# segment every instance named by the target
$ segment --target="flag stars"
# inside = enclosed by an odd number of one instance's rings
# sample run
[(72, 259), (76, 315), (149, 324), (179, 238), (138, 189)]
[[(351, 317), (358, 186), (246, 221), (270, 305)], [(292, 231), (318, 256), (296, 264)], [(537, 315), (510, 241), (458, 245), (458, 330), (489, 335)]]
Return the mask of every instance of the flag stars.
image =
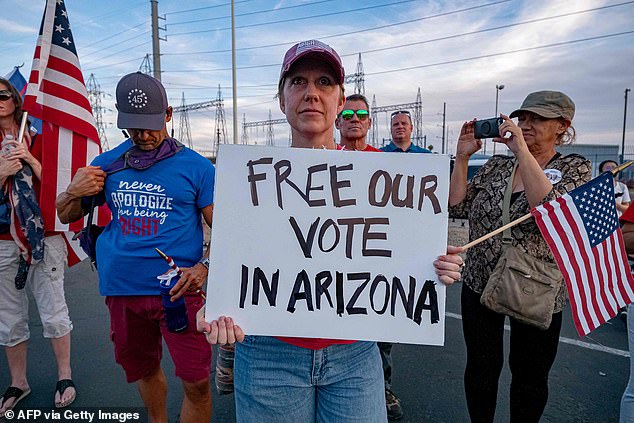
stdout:
[(62, 37), (62, 43), (68, 46), (72, 43), (71, 42), (69, 38), (70, 37)]
[(65, 17), (67, 20), (68, 18), (68, 16), (66, 10), (62, 10), (61, 15)]
[(55, 31), (57, 32), (61, 32), (59, 33), (63, 32), (64, 29), (62, 25), (60, 24), (55, 26)]
[(57, 5), (59, 5), (63, 4), (63, 0), (56, 0)]

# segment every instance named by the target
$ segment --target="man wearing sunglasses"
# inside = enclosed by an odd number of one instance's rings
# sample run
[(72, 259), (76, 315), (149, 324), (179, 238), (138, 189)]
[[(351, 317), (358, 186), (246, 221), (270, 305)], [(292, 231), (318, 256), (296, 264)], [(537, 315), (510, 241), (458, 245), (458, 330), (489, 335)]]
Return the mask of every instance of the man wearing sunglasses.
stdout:
[(366, 143), (366, 137), (372, 121), (369, 112), (370, 108), (366, 97), (360, 94), (353, 94), (347, 97), (342, 112), (339, 114), (335, 124), (340, 133), (341, 141), (340, 145), (346, 150), (365, 151), (381, 151)]
[(399, 110), (391, 113), (391, 128), (392, 142), (388, 145), (383, 147), (381, 150), (386, 152), (413, 153), (431, 153), (431, 151), (416, 145), (411, 142), (411, 137), (413, 126), (410, 112), (406, 110)]

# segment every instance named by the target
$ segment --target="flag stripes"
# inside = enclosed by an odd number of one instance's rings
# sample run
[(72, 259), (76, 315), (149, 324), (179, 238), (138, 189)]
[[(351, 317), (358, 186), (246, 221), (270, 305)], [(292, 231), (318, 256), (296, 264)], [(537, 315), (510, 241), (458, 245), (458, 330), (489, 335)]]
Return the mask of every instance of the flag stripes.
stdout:
[[(83, 220), (63, 225), (56, 216), (55, 199), (61, 192), (65, 191), (78, 169), (87, 165), (100, 153), (101, 149), (94, 119), (68, 20), (68, 16), (63, 1), (48, 0), (47, 2), (24, 99), (24, 110), (28, 111), (32, 116), (43, 120), (42, 139), (42, 169), (40, 205), (45, 224), (45, 229), (49, 231), (78, 231), (85, 225)], [(106, 224), (111, 218), (106, 206), (97, 211), (97, 222), (102, 225)]]
[(552, 201), (531, 210), (539, 229), (550, 248), (566, 282), (575, 326), (580, 335), (586, 335), (616, 315), (619, 309), (634, 300), (633, 283), (621, 232), (616, 222), (612, 179), (604, 175)]

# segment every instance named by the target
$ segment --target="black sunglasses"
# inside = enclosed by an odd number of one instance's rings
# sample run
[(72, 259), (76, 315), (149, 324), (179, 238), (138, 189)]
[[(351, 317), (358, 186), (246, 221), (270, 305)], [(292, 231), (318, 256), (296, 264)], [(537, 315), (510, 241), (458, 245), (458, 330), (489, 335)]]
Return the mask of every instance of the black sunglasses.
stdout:
[(4, 90), (0, 91), (0, 99), (1, 101), (5, 101), (8, 100), (12, 98), (12, 95), (10, 91), (8, 90)]
[(405, 110), (399, 110), (397, 111), (396, 111), (391, 114), (391, 118), (399, 114), (403, 114), (406, 115), (411, 118), (411, 115), (409, 111)]

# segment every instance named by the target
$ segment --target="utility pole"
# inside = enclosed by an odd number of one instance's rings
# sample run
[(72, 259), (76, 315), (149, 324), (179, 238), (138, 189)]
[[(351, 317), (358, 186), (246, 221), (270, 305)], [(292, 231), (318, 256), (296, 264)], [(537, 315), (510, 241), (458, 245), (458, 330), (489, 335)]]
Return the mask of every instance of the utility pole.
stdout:
[(231, 22), (232, 56), (232, 67), (233, 111), (233, 143), (236, 144), (238, 143), (238, 127), (237, 104), (237, 87), (236, 64), (236, 53), (235, 30), (235, 19), (234, 4), (234, 0), (231, 0)]
[(627, 110), (628, 96), (628, 92), (632, 90), (628, 88), (625, 89), (624, 112), (623, 128), (622, 141), (621, 152), (620, 163), (624, 163), (625, 147), (625, 142), (626, 126)]
[(161, 79), (160, 51), (160, 40), (166, 41), (166, 38), (161, 38), (159, 35), (159, 30), (166, 30), (166, 27), (161, 28), (158, 24), (158, 18), (165, 20), (165, 17), (158, 17), (158, 0), (150, 0), (151, 6), (152, 35), (153, 57), (153, 76), (160, 81)]
[(445, 154), (445, 137), (446, 117), (446, 102), (444, 102), (443, 105), (443, 120), (442, 129), (443, 127), (442, 139), (441, 154)]

